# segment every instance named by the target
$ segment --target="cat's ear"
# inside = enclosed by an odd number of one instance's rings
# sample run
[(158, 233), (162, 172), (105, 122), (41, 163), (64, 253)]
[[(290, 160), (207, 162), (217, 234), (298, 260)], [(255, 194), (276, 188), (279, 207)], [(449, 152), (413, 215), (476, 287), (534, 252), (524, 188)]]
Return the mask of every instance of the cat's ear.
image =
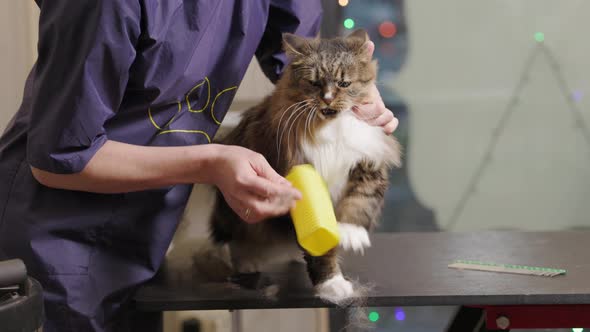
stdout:
[(352, 39), (356, 39), (361, 42), (364, 43), (370, 40), (367, 32), (365, 29), (356, 29), (350, 34), (346, 37), (348, 40)]
[(365, 60), (369, 61), (372, 57), (374, 52), (375, 46), (373, 42), (369, 38), (367, 31), (363, 29), (357, 29), (347, 36), (346, 39), (349, 43), (351, 43), (353, 48), (355, 49), (357, 54)]
[(291, 56), (299, 56), (308, 55), (311, 50), (311, 45), (309, 41), (302, 37), (289, 33), (283, 33), (282, 37), (283, 39), (283, 46), (286, 53)]

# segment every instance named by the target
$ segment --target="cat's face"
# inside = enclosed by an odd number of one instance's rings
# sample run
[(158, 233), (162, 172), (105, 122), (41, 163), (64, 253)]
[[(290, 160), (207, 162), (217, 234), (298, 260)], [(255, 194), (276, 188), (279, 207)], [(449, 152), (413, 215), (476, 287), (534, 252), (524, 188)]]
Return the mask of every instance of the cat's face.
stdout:
[(333, 118), (341, 112), (367, 101), (371, 86), (374, 82), (376, 74), (376, 61), (372, 61), (372, 51), (368, 46), (368, 36), (364, 30), (357, 30), (347, 37), (331, 39), (305, 39), (287, 33), (283, 37), (285, 50), (292, 59), (290, 66), (290, 87), (299, 94), (296, 99), (309, 101), (317, 111), (318, 116), (325, 119)]

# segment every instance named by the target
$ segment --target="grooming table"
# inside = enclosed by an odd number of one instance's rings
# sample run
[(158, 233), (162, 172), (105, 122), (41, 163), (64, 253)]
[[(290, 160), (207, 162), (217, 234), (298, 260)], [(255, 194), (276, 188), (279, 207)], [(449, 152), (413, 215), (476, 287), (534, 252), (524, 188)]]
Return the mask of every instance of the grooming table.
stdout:
[[(559, 328), (590, 327), (590, 231), (538, 232), (506, 232), (449, 233), (384, 233), (371, 235), (373, 245), (363, 256), (347, 255), (343, 261), (344, 275), (373, 286), (367, 301), (367, 306), (376, 307), (411, 306), (461, 306), (458, 314), (448, 327), (448, 331), (474, 331), (474, 324), (482, 325), (483, 316), (489, 330), (507, 330), (515, 328)], [(314, 296), (303, 264), (292, 263), (255, 276), (247, 276), (239, 280), (245, 287), (240, 288), (229, 282), (205, 282), (193, 280), (181, 282), (156, 278), (139, 289), (135, 296), (137, 308), (144, 311), (207, 310), (218, 309), (307, 308), (331, 307)], [(457, 259), (463, 259), (566, 269), (568, 274), (551, 278), (545, 277), (449, 269), (447, 265)], [(279, 284), (279, 292), (274, 296), (268, 294), (270, 284)]]

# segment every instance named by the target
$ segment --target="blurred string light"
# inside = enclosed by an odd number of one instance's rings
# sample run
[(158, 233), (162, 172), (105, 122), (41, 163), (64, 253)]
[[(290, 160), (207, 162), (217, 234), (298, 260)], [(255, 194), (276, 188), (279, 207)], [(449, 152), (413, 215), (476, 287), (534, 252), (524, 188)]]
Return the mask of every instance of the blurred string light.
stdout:
[(397, 27), (393, 22), (389, 21), (385, 21), (380, 24), (378, 28), (379, 33), (382, 37), (386, 38), (390, 38), (394, 37), (397, 32)]
[(372, 322), (376, 322), (378, 321), (380, 317), (379, 313), (375, 311), (371, 311), (368, 316), (369, 320)]
[(338, 4), (343, 7), (347, 6), (349, 2), (349, 0), (338, 0)]
[(396, 308), (395, 311), (395, 319), (398, 321), (404, 321), (406, 317), (406, 315), (403, 309), (401, 308)]
[(351, 18), (346, 18), (343, 23), (345, 28), (348, 29), (353, 29), (355, 25), (355, 21)]
[[(590, 146), (590, 127), (585, 119), (584, 114), (580, 107), (575, 103), (576, 97), (580, 101), (583, 95), (581, 90), (570, 90), (567, 81), (559, 63), (558, 59), (546, 44), (542, 43), (545, 37), (543, 33), (537, 32), (534, 38), (540, 43), (532, 47), (523, 68), (515, 88), (501, 115), (500, 120), (496, 125), (492, 131), (491, 138), (484, 149), (478, 165), (473, 172), (453, 208), (449, 218), (445, 225), (441, 227), (447, 231), (452, 230), (461, 218), (472, 198), (476, 196), (478, 187), (481, 183), (482, 178), (485, 178), (486, 172), (493, 159), (493, 154), (500, 139), (506, 130), (509, 122), (503, 120), (511, 118), (509, 117), (516, 112), (519, 104), (517, 101), (521, 99), (522, 90), (526, 87), (528, 78), (533, 70), (535, 61), (537, 54), (544, 57), (547, 64), (558, 87), (558, 91), (562, 92), (561, 96), (569, 100), (566, 104), (568, 110), (575, 121), (576, 129), (580, 131), (587, 145)], [(587, 82), (582, 82), (586, 86)]]
[(393, 56), (395, 52), (395, 47), (392, 41), (385, 41), (379, 45), (379, 52), (384, 55), (389, 56)]
[(572, 328), (572, 332), (582, 332), (585, 330), (582, 328)]
[(573, 101), (578, 102), (582, 101), (583, 93), (581, 90), (576, 90), (572, 92), (571, 96), (573, 100)]

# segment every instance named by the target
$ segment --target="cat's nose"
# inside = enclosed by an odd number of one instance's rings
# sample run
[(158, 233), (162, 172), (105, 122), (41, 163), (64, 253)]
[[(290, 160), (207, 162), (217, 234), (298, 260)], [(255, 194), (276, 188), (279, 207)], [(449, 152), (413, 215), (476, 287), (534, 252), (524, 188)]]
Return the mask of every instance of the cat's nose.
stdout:
[(332, 92), (327, 92), (322, 96), (322, 100), (329, 106), (334, 99)]

